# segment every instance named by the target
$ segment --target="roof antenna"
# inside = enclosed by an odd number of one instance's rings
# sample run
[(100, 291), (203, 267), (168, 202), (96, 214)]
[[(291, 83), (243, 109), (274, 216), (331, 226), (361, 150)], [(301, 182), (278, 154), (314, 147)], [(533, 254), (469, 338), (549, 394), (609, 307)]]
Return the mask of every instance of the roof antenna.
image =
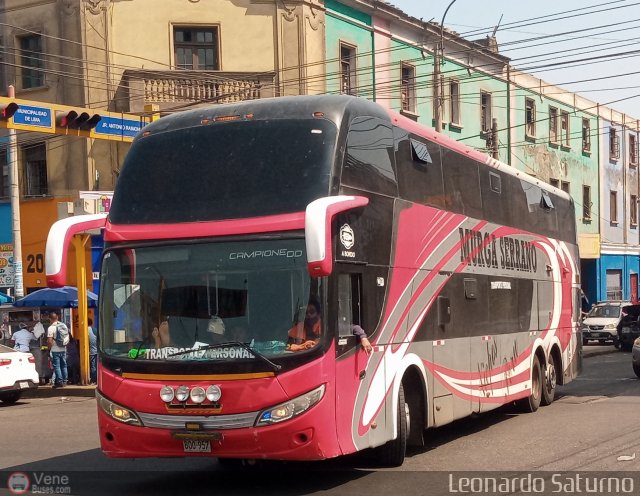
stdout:
[(497, 31), (501, 23), (503, 16), (503, 14), (502, 14), (497, 25), (495, 27), (493, 31), (491, 36), (494, 37), (495, 37)]

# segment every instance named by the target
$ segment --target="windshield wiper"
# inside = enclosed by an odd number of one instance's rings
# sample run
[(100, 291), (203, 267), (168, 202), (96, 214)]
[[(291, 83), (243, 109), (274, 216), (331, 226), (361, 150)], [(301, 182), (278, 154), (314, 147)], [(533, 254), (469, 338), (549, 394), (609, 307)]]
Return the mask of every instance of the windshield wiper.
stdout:
[(279, 371), (282, 367), (282, 366), (273, 362), (261, 353), (253, 349), (245, 343), (237, 341), (227, 341), (229, 342), (208, 345), (200, 348), (184, 350), (167, 355), (167, 357), (171, 357), (202, 351), (220, 348), (224, 348), (234, 346), (238, 346), (250, 352), (252, 355), (266, 363), (275, 371)]

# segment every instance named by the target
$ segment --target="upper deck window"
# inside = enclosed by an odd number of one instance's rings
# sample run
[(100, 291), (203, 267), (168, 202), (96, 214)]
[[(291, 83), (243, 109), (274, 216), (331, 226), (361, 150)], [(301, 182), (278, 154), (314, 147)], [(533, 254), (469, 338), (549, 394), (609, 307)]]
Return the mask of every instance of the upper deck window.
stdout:
[(347, 150), (342, 179), (342, 183), (363, 190), (396, 196), (398, 192), (394, 164), (394, 145), (393, 134), (389, 123), (373, 117), (358, 117), (351, 123), (347, 140)]
[(245, 218), (304, 211), (309, 202), (329, 194), (329, 182), (334, 156), (336, 125), (324, 120), (314, 119), (281, 120), (235, 121), (196, 126), (151, 135), (135, 142), (126, 158), (115, 191), (109, 219), (116, 224), (173, 223)]

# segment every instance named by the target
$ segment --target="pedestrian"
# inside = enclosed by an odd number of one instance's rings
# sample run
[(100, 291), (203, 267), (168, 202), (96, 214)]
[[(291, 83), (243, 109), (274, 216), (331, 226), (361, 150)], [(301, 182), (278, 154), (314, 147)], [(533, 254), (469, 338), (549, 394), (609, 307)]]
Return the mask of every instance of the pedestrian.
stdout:
[(59, 321), (58, 316), (56, 312), (51, 312), (50, 315), (51, 324), (47, 331), (48, 346), (51, 352), (52, 364), (54, 370), (55, 376), (54, 388), (59, 387), (63, 387), (67, 381), (68, 377), (66, 358), (66, 347), (69, 342), (69, 331), (67, 326), (63, 323)]
[(90, 318), (88, 318), (88, 329), (89, 347), (90, 369), (90, 384), (97, 384), (97, 337), (93, 329), (93, 320)]
[(29, 330), (28, 325), (24, 323), (19, 323), (19, 330), (13, 334), (12, 338), (14, 342), (14, 350), (21, 352), (30, 352), (30, 342), (37, 340), (33, 333)]

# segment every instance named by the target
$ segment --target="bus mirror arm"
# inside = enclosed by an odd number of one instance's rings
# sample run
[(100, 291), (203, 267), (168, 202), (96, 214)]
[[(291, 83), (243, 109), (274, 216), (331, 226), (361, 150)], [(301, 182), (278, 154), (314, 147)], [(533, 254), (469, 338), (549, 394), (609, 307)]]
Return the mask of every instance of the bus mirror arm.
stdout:
[(343, 195), (320, 198), (312, 202), (307, 206), (305, 214), (305, 237), (307, 253), (308, 271), (312, 277), (326, 276), (331, 274), (333, 265), (332, 240), (332, 231), (331, 227), (333, 219), (337, 214), (357, 208), (366, 206), (369, 202), (368, 198), (361, 196), (350, 196)]
[(68, 247), (71, 240), (74, 235), (105, 227), (106, 223), (107, 213), (102, 214), (84, 215), (74, 216), (59, 220), (54, 223), (50, 229), (47, 239), (45, 253), (45, 266), (47, 283), (49, 287), (61, 287), (66, 285), (67, 259)]

